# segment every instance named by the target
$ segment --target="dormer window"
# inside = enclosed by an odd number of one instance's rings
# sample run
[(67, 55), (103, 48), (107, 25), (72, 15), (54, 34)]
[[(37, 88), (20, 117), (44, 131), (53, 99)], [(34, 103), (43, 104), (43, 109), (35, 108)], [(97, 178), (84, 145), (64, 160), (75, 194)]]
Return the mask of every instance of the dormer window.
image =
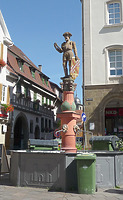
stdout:
[(32, 69), (31, 72), (33, 78), (35, 79), (35, 70)]
[(44, 78), (42, 76), (42, 82), (44, 85)]
[(23, 66), (24, 62), (22, 60), (18, 59), (17, 58), (17, 62), (19, 67), (22, 72), (23, 72)]
[(45, 81), (47, 86), (48, 86), (48, 80)]

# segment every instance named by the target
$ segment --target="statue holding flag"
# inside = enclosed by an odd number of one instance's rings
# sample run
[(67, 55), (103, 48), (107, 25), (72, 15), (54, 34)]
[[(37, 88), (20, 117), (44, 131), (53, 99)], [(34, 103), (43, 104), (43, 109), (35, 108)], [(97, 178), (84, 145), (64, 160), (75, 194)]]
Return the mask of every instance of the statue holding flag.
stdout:
[[(71, 75), (72, 79), (75, 80), (75, 79), (78, 75), (79, 73), (79, 69), (80, 61), (77, 55), (76, 43), (72, 41), (70, 41), (70, 37), (73, 35), (69, 32), (65, 32), (63, 35), (65, 39), (65, 42), (62, 43), (61, 48), (56, 44), (58, 43), (54, 43), (54, 46), (56, 50), (60, 53), (63, 53), (63, 65), (65, 76), (66, 77), (68, 76), (68, 72), (67, 63), (69, 63), (69, 75)], [(74, 54), (73, 52), (74, 50)], [(75, 54), (75, 58), (74, 56)]]

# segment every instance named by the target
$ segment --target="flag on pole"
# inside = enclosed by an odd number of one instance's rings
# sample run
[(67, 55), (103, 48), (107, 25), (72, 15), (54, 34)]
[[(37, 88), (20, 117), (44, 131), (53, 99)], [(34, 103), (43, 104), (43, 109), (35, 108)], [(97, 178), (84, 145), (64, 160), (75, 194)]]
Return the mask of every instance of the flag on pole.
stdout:
[(80, 60), (75, 60), (75, 57), (73, 57), (71, 62), (70, 75), (71, 75), (73, 80), (74, 80), (78, 77), (80, 64)]

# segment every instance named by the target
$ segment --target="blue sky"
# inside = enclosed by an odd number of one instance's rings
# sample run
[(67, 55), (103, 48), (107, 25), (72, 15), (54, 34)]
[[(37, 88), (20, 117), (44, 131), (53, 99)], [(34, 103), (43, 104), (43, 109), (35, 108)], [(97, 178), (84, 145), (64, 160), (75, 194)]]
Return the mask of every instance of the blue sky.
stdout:
[(61, 79), (59, 78), (64, 76), (64, 73), (62, 65), (62, 54), (58, 53), (53, 45), (55, 41), (60, 47), (64, 40), (63, 33), (67, 31), (71, 32), (72, 34), (71, 40), (76, 42), (78, 56), (81, 62), (80, 65), (80, 70), (79, 75), (74, 82), (77, 83), (77, 96), (82, 100), (82, 35), (81, 4), (80, 0), (0, 0), (0, 8), (2, 13), (10, 35), (12, 40), (14, 44), (24, 52), (32, 61), (37, 67), (40, 63), (42, 66), (42, 72), (46, 74), (50, 79), (50, 81), (54, 82), (60, 86)]

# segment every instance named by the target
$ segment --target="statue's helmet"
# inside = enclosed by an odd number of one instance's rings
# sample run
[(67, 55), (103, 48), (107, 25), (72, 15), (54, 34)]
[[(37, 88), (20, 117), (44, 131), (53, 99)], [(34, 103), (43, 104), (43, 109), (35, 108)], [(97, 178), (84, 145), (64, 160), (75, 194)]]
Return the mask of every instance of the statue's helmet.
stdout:
[(65, 32), (63, 35), (64, 37), (67, 36), (70, 38), (72, 35), (70, 32)]

